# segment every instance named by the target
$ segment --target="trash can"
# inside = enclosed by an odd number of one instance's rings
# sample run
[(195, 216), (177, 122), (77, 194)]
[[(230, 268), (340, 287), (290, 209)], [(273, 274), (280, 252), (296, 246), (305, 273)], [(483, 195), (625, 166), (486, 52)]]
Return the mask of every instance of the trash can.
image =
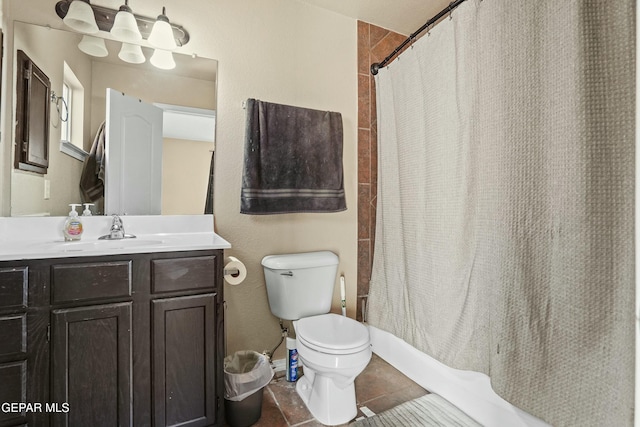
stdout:
[(225, 404), (226, 422), (231, 427), (247, 427), (257, 422), (261, 416), (263, 389), (271, 380), (274, 374), (266, 356), (254, 351), (239, 351), (224, 358)]

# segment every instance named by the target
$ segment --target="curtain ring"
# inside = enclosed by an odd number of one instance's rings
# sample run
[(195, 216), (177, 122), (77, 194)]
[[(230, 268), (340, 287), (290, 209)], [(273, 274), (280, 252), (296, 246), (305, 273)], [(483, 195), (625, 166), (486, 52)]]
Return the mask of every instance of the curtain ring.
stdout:
[(450, 3), (448, 7), (449, 15), (449, 20), (452, 20), (452, 13), (453, 9), (452, 6), (453, 2), (451, 3)]

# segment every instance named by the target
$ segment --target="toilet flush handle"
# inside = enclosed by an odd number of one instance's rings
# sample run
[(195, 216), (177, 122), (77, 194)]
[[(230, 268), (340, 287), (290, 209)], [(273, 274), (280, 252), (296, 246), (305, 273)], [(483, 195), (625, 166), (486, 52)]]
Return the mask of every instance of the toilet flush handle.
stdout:
[(293, 276), (293, 272), (291, 271), (288, 271), (286, 272), (279, 273), (282, 275), (285, 276)]

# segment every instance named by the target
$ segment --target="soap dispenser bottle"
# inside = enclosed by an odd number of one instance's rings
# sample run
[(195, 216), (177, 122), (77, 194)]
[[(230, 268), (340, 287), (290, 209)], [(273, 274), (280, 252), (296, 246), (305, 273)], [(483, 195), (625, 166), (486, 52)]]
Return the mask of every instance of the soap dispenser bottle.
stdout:
[(85, 208), (83, 212), (82, 216), (92, 216), (92, 212), (90, 208), (91, 206), (95, 206), (94, 205), (93, 203), (84, 203)]
[(71, 241), (80, 240), (81, 236), (83, 232), (83, 226), (81, 221), (75, 208), (82, 205), (78, 204), (70, 204), (71, 210), (69, 213), (69, 215), (64, 224), (63, 231), (65, 241)]

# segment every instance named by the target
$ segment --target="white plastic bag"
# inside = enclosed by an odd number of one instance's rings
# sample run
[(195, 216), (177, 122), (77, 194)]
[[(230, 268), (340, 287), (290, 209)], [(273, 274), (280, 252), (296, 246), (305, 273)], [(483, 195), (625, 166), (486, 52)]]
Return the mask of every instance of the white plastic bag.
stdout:
[(243, 351), (239, 351), (224, 358), (225, 399), (233, 401), (240, 401), (264, 387), (270, 382), (273, 377), (274, 373), (266, 356), (254, 351), (247, 350)]

